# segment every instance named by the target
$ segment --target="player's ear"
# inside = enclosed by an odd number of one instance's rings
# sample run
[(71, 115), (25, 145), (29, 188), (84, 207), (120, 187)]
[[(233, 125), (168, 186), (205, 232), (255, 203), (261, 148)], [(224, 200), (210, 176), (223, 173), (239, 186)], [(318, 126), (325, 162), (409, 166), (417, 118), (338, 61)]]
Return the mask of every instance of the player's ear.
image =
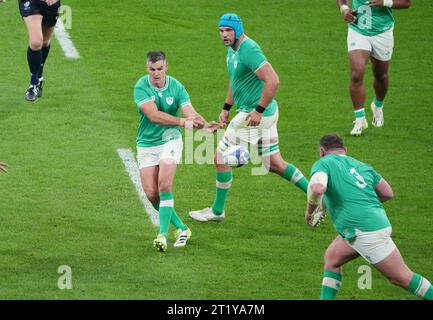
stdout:
[(320, 147), (320, 157), (323, 157), (325, 154), (325, 149), (322, 147)]

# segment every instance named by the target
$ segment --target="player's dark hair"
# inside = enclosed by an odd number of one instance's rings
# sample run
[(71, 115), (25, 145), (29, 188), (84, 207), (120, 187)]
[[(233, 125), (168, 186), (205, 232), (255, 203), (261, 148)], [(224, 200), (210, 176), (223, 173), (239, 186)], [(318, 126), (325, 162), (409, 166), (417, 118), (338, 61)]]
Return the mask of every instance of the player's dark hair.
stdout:
[(344, 148), (344, 144), (342, 138), (340, 137), (336, 134), (330, 134), (323, 136), (320, 140), (320, 146), (324, 148), (325, 150), (336, 149), (340, 149)]
[(157, 61), (164, 60), (164, 61), (166, 60), (166, 56), (164, 52), (162, 51), (149, 51), (147, 54), (147, 60), (153, 63), (156, 63)]

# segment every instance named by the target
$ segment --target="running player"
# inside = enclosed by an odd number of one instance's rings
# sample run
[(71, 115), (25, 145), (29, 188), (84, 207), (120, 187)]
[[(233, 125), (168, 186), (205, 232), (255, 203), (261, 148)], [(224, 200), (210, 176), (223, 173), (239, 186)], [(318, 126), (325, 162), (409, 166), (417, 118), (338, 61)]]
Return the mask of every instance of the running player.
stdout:
[(278, 105), (274, 98), (279, 85), (279, 79), (271, 64), (267, 60), (258, 44), (244, 33), (243, 25), (240, 17), (235, 14), (229, 13), (222, 16), (219, 21), (219, 29), (221, 40), (228, 49), (226, 60), (230, 79), (225, 103), (219, 119), (222, 124), (227, 124), (229, 120), (229, 112), (234, 103), (237, 107), (237, 114), (231, 121), (216, 151), (215, 161), (216, 169), (216, 192), (215, 199), (211, 207), (196, 211), (192, 211), (188, 214), (194, 219), (201, 222), (212, 221), (222, 221), (225, 217), (225, 207), (228, 191), (232, 182), (232, 172), (230, 167), (222, 163), (222, 154), (229, 147), (243, 142), (258, 145), (258, 150), (267, 169), (281, 176), (305, 192), (307, 191), (308, 181), (300, 171), (292, 164), (287, 163), (282, 157), (279, 150), (277, 125), (278, 117)]
[(368, 128), (364, 107), (365, 99), (364, 72), (369, 59), (371, 60), (374, 79), (374, 86), (375, 96), (371, 104), (371, 108), (373, 115), (372, 125), (376, 127), (382, 127), (384, 123), (383, 109), (384, 101), (388, 88), (389, 75), (388, 74), (389, 65), (393, 51), (394, 43), (393, 33), (394, 23), (392, 9), (404, 9), (409, 8), (411, 4), (410, 0), (352, 0), (352, 8), (349, 8), (347, 0), (337, 0), (343, 19), (349, 24), (347, 40), (351, 73), (349, 89), (355, 116), (354, 126), (350, 133), (352, 136), (360, 136), (364, 130)]
[(324, 273), (322, 285), (321, 300), (335, 299), (341, 285), (342, 277), (341, 271), (344, 264), (360, 256), (373, 265), (395, 285), (402, 287), (422, 298), (428, 300), (433, 300), (433, 287), (428, 280), (410, 270), (406, 264), (391, 237), (392, 228), (385, 211), (381, 203), (393, 199), (393, 191), (388, 182), (369, 165), (348, 156), (342, 140), (338, 135), (326, 135), (320, 139), (320, 153), (321, 159), (314, 164), (311, 171), (312, 175), (309, 185), (307, 209), (305, 216), (307, 223), (311, 222), (312, 214), (323, 197), (327, 208), (330, 213), (335, 228), (339, 234), (326, 250), (324, 257)]

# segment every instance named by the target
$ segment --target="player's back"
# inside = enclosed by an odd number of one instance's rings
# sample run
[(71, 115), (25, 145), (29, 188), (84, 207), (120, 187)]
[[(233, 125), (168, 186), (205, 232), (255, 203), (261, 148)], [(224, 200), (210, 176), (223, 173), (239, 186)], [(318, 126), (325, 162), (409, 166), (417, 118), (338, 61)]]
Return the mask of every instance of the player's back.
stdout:
[(371, 166), (346, 155), (334, 154), (330, 154), (319, 160), (313, 167), (313, 171), (322, 171), (328, 174), (328, 181), (327, 190), (325, 194), (325, 203), (328, 209), (331, 214), (334, 225), (338, 231), (342, 234), (358, 229), (362, 231), (372, 231), (391, 226), (382, 205), (375, 191), (375, 187), (382, 178)]

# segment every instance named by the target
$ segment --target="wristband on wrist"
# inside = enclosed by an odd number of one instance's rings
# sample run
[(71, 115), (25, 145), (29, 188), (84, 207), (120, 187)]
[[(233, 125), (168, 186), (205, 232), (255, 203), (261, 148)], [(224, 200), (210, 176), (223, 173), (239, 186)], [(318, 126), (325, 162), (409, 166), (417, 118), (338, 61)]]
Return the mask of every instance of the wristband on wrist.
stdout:
[(223, 110), (231, 111), (230, 110), (233, 105), (226, 103), (225, 103), (223, 107)]
[(385, 7), (392, 8), (393, 4), (393, 0), (384, 0), (383, 3), (384, 1), (383, 6)]
[(344, 12), (344, 11), (349, 10), (350, 10), (350, 7), (348, 5), (344, 4), (340, 6), (340, 11), (342, 15)]
[(255, 109), (257, 112), (262, 114), (265, 110), (267, 108), (261, 107), (263, 106), (258, 105)]

